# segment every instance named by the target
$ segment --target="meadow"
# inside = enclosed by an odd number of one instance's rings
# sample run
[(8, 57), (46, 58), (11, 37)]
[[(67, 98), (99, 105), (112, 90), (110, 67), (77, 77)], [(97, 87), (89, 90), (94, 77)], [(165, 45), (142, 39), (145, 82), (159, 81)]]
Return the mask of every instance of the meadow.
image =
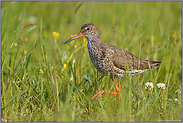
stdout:
[[(60, 122), (62, 121), (83, 122), (106, 121), (113, 122), (182, 122), (182, 1), (170, 2), (123, 2), (59, 2), (47, 2), (1, 1), (1, 122)], [(104, 76), (96, 70), (91, 61), (88, 52), (86, 39), (81, 37), (67, 44), (63, 43), (80, 31), (81, 26), (88, 22), (92, 22), (98, 27), (102, 41), (124, 49), (143, 59), (152, 60), (161, 62), (161, 66), (145, 72), (140, 75), (132, 76), (127, 76), (119, 80), (122, 86), (122, 92), (118, 101), (116, 95), (105, 94), (94, 100), (90, 100), (96, 93), (102, 90), (115, 91), (114, 83), (109, 76)], [(163, 83), (166, 87), (159, 87), (157, 83)], [(147, 86), (147, 82), (154, 83), (151, 87)]]

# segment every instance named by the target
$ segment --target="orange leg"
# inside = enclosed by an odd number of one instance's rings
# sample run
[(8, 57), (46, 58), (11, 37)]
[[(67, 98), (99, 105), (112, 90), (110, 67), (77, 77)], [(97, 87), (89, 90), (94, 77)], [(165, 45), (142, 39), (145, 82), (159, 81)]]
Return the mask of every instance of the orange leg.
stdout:
[[(111, 92), (103, 90), (102, 90), (93, 96), (91, 99), (92, 100), (95, 98), (96, 99), (102, 95), (102, 97), (104, 93), (115, 94), (113, 95), (118, 95), (118, 99), (119, 101), (120, 95), (119, 90), (117, 85), (115, 81), (114, 84), (117, 92)], [(120, 93), (121, 91), (121, 85), (118, 79), (119, 89), (120, 87)]]
[[(121, 89), (121, 85), (118, 79), (119, 89), (120, 87), (120, 92), (118, 91), (116, 92), (120, 93), (118, 95), (118, 101), (120, 97), (120, 96), (121, 91), (122, 93)], [(116, 85), (117, 87), (117, 84)]]

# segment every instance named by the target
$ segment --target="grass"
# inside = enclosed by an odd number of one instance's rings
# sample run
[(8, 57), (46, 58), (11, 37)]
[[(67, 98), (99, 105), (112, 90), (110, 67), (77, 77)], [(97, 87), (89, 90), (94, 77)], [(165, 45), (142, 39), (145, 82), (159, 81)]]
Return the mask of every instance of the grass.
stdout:
[[(13, 2), (1, 2), (1, 121), (6, 122), (28, 122), (73, 121), (114, 121), (138, 122), (175, 121), (182, 121), (182, 35), (182, 1), (172, 2), (28, 2)], [(87, 46), (84, 42), (85, 38), (80, 38), (64, 46), (64, 42), (69, 39), (71, 35), (79, 32), (81, 26), (87, 22), (91, 22), (95, 23), (99, 30), (103, 42), (112, 44), (126, 50), (143, 59), (162, 61), (161, 66), (146, 72), (138, 76), (120, 78), (123, 91), (118, 102), (116, 95), (103, 94), (105, 95), (91, 102), (91, 98), (94, 94), (101, 90), (115, 91), (114, 85), (108, 76), (104, 76), (96, 71), (89, 58)], [(154, 86), (153, 90), (145, 90), (145, 82), (152, 82)], [(166, 88), (162, 89), (157, 88), (157, 83), (164, 83)], [(59, 32), (59, 37), (54, 39), (53, 32)], [(82, 76), (87, 75), (92, 82), (86, 81)]]

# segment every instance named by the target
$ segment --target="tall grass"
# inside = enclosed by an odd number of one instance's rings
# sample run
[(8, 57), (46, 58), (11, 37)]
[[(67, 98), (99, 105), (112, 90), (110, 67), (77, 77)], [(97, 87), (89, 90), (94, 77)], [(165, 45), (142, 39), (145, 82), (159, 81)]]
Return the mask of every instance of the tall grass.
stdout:
[[(22, 2), (1, 2), (1, 121), (16, 122), (65, 121), (117, 121), (135, 122), (169, 121), (182, 121), (182, 30), (182, 2), (179, 1), (175, 2)], [(88, 22), (93, 22), (98, 28), (103, 42), (117, 46), (126, 50), (143, 59), (154, 60), (162, 62), (160, 67), (145, 72), (139, 76), (128, 76), (121, 79), (122, 91), (119, 102), (116, 95), (105, 94), (101, 97), (95, 100), (91, 100), (94, 94), (102, 90), (115, 91), (114, 83), (108, 76), (104, 76), (95, 69), (90, 60), (87, 47), (83, 38), (78, 39), (66, 45), (63, 44), (72, 35), (79, 32), (81, 26)], [(152, 82), (154, 86), (153, 90), (145, 90), (145, 82)], [(157, 83), (164, 83), (166, 88), (161, 90), (157, 87)], [(55, 30), (61, 35), (57, 38), (52, 35)], [(86, 74), (92, 83), (82, 77)]]

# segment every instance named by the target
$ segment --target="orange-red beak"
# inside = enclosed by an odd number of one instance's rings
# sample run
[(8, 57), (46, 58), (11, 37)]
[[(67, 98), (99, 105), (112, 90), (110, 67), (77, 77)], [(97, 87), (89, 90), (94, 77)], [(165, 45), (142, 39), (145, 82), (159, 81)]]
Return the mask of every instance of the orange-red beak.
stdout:
[(73, 40), (83, 36), (83, 33), (79, 32), (81, 33), (79, 33), (75, 36), (72, 38), (68, 40), (63, 44), (65, 44)]

